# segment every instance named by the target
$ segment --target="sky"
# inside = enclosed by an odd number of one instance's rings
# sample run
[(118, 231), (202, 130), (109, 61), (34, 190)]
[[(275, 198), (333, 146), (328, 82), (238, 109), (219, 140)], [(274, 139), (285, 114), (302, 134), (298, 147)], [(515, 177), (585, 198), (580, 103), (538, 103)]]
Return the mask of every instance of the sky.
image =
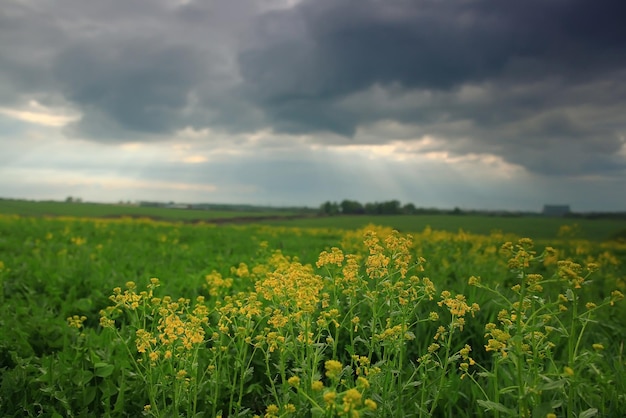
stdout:
[(317, 206), (326, 201), (356, 200), (362, 202), (396, 200), (422, 207), (540, 211), (544, 204), (569, 204), (574, 211), (626, 211), (626, 1), (620, 0), (233, 0), (3, 0), (0, 9), (0, 197), (63, 200), (68, 196), (99, 202), (150, 200), (187, 203), (239, 203), (281, 206)]

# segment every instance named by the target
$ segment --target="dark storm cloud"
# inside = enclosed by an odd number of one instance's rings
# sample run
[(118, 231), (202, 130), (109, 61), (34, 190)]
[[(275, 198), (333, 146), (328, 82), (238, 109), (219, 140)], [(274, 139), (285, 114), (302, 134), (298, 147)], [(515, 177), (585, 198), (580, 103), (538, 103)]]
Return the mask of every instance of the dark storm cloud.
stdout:
[(9, 1), (3, 3), (0, 9), (0, 105), (12, 104), (19, 100), (21, 95), (27, 95), (39, 97), (53, 93), (52, 78), (50, 71), (50, 61), (55, 49), (50, 47), (63, 41), (63, 32), (49, 23), (45, 14), (38, 10), (17, 2)]
[[(455, 153), (484, 152), (503, 156), (506, 160), (545, 174), (569, 174), (625, 170), (624, 159), (615, 155), (624, 145), (625, 123), (621, 114), (626, 113), (626, 28), (621, 17), (626, 16), (626, 3), (618, 0), (595, 2), (580, 0), (536, 0), (523, 2), (479, 1), (353, 1), (317, 0), (302, 3), (293, 10), (272, 13), (260, 18), (255, 29), (253, 46), (238, 57), (246, 94), (263, 109), (275, 128), (289, 132), (331, 131), (352, 136), (360, 126), (379, 120), (393, 120), (415, 125), (415, 134), (446, 137), (444, 150)], [(476, 86), (485, 92), (479, 97), (462, 97), (466, 86)], [(362, 93), (377, 88), (386, 90), (386, 99)], [(425, 100), (412, 101), (409, 94), (423, 91)]]
[[(555, 76), (584, 80), (623, 67), (626, 62), (626, 29), (622, 18), (626, 13), (626, 3), (616, 0), (597, 3), (584, 0), (533, 0), (524, 2), (478, 1), (438, 1), (316, 0), (301, 3), (295, 10), (271, 13), (259, 19), (254, 36), (261, 39), (256, 47), (240, 55), (241, 71), (256, 99), (270, 103), (299, 98), (320, 98), (337, 97), (378, 84), (398, 83), (409, 88), (448, 89), (466, 83), (487, 81), (495, 77), (533, 78)], [(289, 28), (292, 20), (304, 26), (295, 34), (286, 32), (282, 38), (275, 35), (276, 28)]]
[[(68, 104), (82, 113), (82, 119), (66, 128), (68, 134), (98, 141), (160, 140), (185, 127), (235, 133), (271, 128), (276, 132), (313, 134), (310, 140), (328, 144), (338, 136), (317, 134), (328, 131), (360, 142), (379, 143), (430, 136), (438, 139), (429, 149), (462, 156), (473, 153), (493, 154), (542, 174), (623, 173), (626, 102), (626, 3), (622, 0), (529, 0), (524, 2), (491, 0), (304, 0), (290, 8), (276, 0), (214, 0), (182, 2), (163, 0), (86, 1), (82, 0), (7, 0), (0, 9), (0, 106), (15, 106), (34, 99), (44, 104)], [(362, 135), (381, 121), (399, 122), (407, 127), (399, 139), (382, 129), (379, 136)]]
[(159, 45), (149, 40), (132, 40), (119, 45), (84, 43), (69, 47), (60, 53), (56, 61), (55, 72), (66, 98), (74, 103), (79, 103), (87, 116), (83, 123), (89, 124), (97, 111), (121, 126), (132, 131), (155, 133), (166, 133), (184, 119), (181, 114), (187, 104), (188, 95), (202, 79), (204, 66), (193, 51), (183, 46)]
[(85, 2), (81, 0), (65, 0), (17, 1), (10, 0), (0, 8), (0, 105), (19, 105), (35, 99), (44, 104), (64, 102), (76, 108), (83, 116), (81, 120), (66, 129), (68, 133), (101, 141), (147, 140), (164, 137), (174, 131), (189, 126), (206, 126), (215, 123), (239, 128), (255, 125), (256, 111), (231, 90), (238, 77), (234, 56), (238, 34), (258, 13), (263, 1), (245, 0), (238, 1), (222, 0), (198, 2), (181, 2), (166, 0), (137, 0), (102, 2)]

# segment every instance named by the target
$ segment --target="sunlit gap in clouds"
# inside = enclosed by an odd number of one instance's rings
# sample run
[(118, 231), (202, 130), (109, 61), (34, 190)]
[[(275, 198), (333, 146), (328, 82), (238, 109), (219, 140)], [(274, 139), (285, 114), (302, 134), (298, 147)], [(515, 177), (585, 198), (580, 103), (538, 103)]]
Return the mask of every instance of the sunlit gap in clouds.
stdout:
[[(368, 200), (390, 200), (408, 198), (413, 194), (406, 186), (406, 182), (398, 182), (398, 175), (405, 177), (410, 174), (402, 169), (403, 165), (409, 168), (415, 158), (402, 152), (398, 147), (397, 142), (379, 145), (365, 144), (358, 144), (329, 147), (329, 151), (338, 156), (337, 161), (350, 161), (358, 164), (358, 170), (355, 174), (370, 183)], [(359, 199), (358, 192), (354, 192), (354, 198)]]
[(28, 105), (17, 108), (0, 107), (0, 115), (1, 115), (24, 122), (51, 127), (62, 127), (81, 118), (79, 113), (67, 108), (53, 108), (45, 106), (34, 100), (30, 100)]
[(446, 144), (443, 140), (426, 136), (420, 139), (392, 141), (384, 144), (357, 144), (327, 147), (341, 161), (349, 161), (353, 164), (359, 164), (361, 179), (367, 178), (371, 186), (371, 190), (378, 190), (374, 199), (400, 199), (404, 204), (408, 202), (427, 205), (455, 206), (465, 201), (476, 204), (485, 199), (494, 199), (493, 190), (504, 190), (515, 187), (517, 183), (527, 177), (528, 173), (521, 167), (507, 162), (499, 156), (482, 153), (456, 154), (446, 149)]

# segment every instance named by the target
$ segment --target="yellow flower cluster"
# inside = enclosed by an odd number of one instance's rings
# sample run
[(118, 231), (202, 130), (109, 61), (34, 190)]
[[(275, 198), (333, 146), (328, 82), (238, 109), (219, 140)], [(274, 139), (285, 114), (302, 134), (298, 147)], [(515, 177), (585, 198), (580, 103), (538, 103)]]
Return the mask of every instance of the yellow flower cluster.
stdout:
[(316, 263), (317, 269), (327, 265), (333, 265), (341, 266), (345, 258), (343, 252), (338, 248), (332, 247), (330, 253), (326, 251), (321, 252), (318, 259)]
[(72, 316), (67, 318), (67, 322), (69, 327), (73, 328), (80, 329), (83, 327), (83, 323), (86, 321), (87, 317), (83, 316), (74, 315)]
[(374, 334), (373, 339), (375, 341), (391, 341), (389, 342), (396, 341), (406, 340), (410, 341), (415, 339), (415, 336), (412, 332), (408, 331), (408, 326), (399, 324), (392, 326), (390, 324), (390, 320), (388, 319), (387, 327), (380, 333)]
[(540, 274), (526, 274), (525, 277), (527, 287), (527, 291), (531, 293), (539, 293), (543, 291), (543, 286), (539, 283), (543, 280), (543, 276)]
[(136, 332), (136, 337), (135, 341), (138, 353), (144, 353), (148, 350), (151, 350), (156, 343), (156, 338), (149, 332), (144, 329), (138, 329)]
[(454, 327), (458, 327), (461, 331), (465, 324), (465, 316), (467, 313), (471, 313), (472, 317), (481, 309), (476, 302), (469, 306), (465, 296), (460, 294), (452, 297), (450, 291), (444, 291), (440, 293), (442, 300), (438, 302), (438, 306), (446, 306), (453, 318), (452, 325)]
[(611, 306), (613, 306), (615, 302), (624, 299), (624, 294), (618, 290), (615, 290), (611, 292), (610, 303)]
[[(282, 414), (281, 412), (281, 408), (274, 404), (267, 406), (265, 414), (264, 413), (263, 418), (277, 418), (281, 416), (289, 416), (297, 411), (295, 405), (289, 403), (284, 405), (282, 409)], [(260, 416), (254, 415), (255, 418)]]
[(143, 328), (137, 329), (135, 333), (135, 342), (138, 354), (147, 354), (151, 364), (160, 359), (170, 360), (174, 353), (178, 358), (205, 341), (205, 332), (204, 327), (208, 322), (209, 311), (204, 302), (204, 297), (198, 297), (193, 309), (189, 299), (181, 298), (174, 300), (168, 296), (161, 298), (154, 297), (153, 290), (161, 284), (158, 279), (152, 278), (147, 286), (148, 290), (137, 293), (137, 285), (133, 282), (128, 282), (124, 292), (119, 288), (115, 288), (110, 299), (115, 304), (101, 311), (100, 323), (104, 327), (111, 328), (115, 327), (114, 317), (126, 311), (134, 311), (140, 308), (145, 310), (144, 315), (152, 320)]
[(470, 357), (469, 353), (471, 352), (471, 346), (467, 344), (458, 352), (461, 357), (462, 361), (459, 366), (459, 368), (463, 373), (460, 378), (464, 378), (469, 371), (469, 367), (476, 364), (474, 359)]
[(331, 379), (337, 379), (340, 375), (343, 369), (343, 365), (339, 361), (330, 359), (332, 360), (325, 361), (325, 367), (326, 373), (325, 371), (326, 376), (330, 378)]
[(508, 343), (511, 337), (509, 333), (501, 329), (497, 328), (496, 324), (492, 323), (488, 323), (485, 327), (486, 331), (485, 338), (490, 337), (487, 344), (484, 349), (487, 351), (495, 351), (500, 353), (503, 357), (507, 357)]
[(512, 257), (508, 261), (508, 268), (513, 271), (517, 271), (528, 268), (530, 264), (535, 258), (536, 252), (532, 250), (534, 245), (533, 241), (528, 238), (521, 238), (515, 246), (510, 242), (505, 243), (500, 249), (503, 253)]
[(585, 279), (581, 274), (583, 270), (582, 266), (579, 264), (569, 260), (562, 260), (557, 262), (558, 269), (557, 273), (560, 279), (568, 283), (572, 288), (579, 289), (581, 288), (581, 286)]
[(369, 229), (365, 234), (364, 244), (368, 247), (369, 255), (366, 261), (366, 273), (370, 279), (376, 279), (384, 277), (388, 275), (388, 267), (390, 262), (390, 258), (384, 254), (385, 250), (380, 244), (380, 240), (377, 236), (375, 231)]
[(352, 418), (360, 418), (362, 411), (375, 411), (378, 406), (376, 402), (369, 398), (363, 399), (363, 393), (356, 388), (351, 388), (340, 394), (333, 390), (329, 390), (324, 393), (322, 397), (326, 406), (326, 410), (332, 413), (332, 416), (344, 416)]
[(217, 271), (213, 271), (213, 272), (205, 276), (206, 286), (208, 290), (209, 295), (214, 296), (219, 296), (223, 294), (222, 290), (227, 291), (232, 287), (233, 282), (232, 278), (223, 278), (221, 274)]
[[(391, 252), (391, 258), (393, 266), (396, 270), (400, 272), (400, 277), (405, 278), (410, 266), (412, 257), (410, 251), (413, 245), (413, 238), (411, 235), (401, 236), (398, 231), (394, 231), (386, 237), (384, 241), (388, 251)], [(419, 260), (423, 262), (423, 259)]]
[(317, 308), (321, 300), (321, 293), (324, 286), (322, 278), (318, 275), (314, 274), (311, 266), (302, 264), (297, 261), (293, 261), (277, 251), (269, 262), (275, 268), (254, 284), (258, 294), (268, 301), (275, 301), (285, 309), (292, 312), (298, 320), (303, 313), (313, 313)]
[(160, 305), (157, 310), (158, 314), (158, 321), (157, 326), (159, 341), (165, 346), (171, 346), (178, 341), (187, 350), (191, 350), (193, 346), (204, 342), (205, 331), (202, 325), (208, 322), (208, 311), (203, 304), (204, 300), (200, 297), (193, 311), (189, 313), (189, 300), (182, 298), (175, 302), (171, 301), (170, 297), (166, 297), (161, 300)]

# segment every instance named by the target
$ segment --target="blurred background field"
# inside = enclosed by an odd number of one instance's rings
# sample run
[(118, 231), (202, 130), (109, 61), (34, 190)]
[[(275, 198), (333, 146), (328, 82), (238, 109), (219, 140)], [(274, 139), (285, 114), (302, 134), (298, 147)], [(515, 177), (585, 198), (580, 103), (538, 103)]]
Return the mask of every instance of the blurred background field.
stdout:
[(626, 235), (626, 219), (618, 217), (587, 217), (583, 216), (553, 217), (534, 215), (489, 215), (468, 213), (454, 214), (449, 213), (408, 215), (353, 215), (319, 216), (315, 209), (260, 207), (256, 206), (218, 205), (207, 210), (169, 207), (155, 207), (121, 204), (80, 203), (58, 202), (54, 201), (42, 202), (0, 199), (0, 213), (39, 217), (44, 216), (67, 216), (85, 218), (110, 218), (121, 217), (144, 218), (176, 222), (253, 223), (291, 227), (314, 228), (332, 228), (350, 230), (361, 228), (369, 224), (387, 226), (403, 232), (420, 232), (429, 227), (435, 230), (455, 232), (462, 230), (469, 233), (486, 235), (496, 231), (542, 239), (570, 237), (599, 241), (615, 239)]

